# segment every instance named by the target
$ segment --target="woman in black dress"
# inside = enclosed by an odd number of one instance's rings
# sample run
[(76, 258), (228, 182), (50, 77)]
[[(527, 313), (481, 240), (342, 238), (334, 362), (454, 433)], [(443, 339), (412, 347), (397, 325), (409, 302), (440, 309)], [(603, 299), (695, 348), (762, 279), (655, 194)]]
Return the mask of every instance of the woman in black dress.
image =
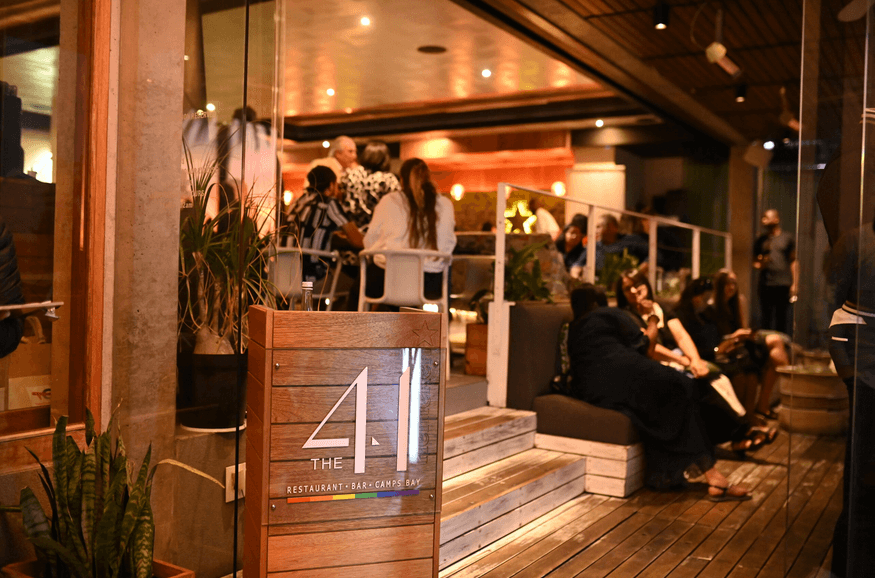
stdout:
[(587, 296), (599, 291), (590, 284), (572, 293), (572, 303), (586, 301), (591, 311), (576, 307), (581, 316), (572, 323), (569, 334), (569, 347), (572, 363), (572, 389), (576, 397), (597, 406), (618, 411), (628, 416), (636, 427), (643, 441), (648, 471), (646, 481), (649, 486), (662, 489), (684, 484), (684, 471), (699, 469), (707, 478), (709, 498), (716, 501), (749, 499), (750, 495), (744, 487), (732, 484), (715, 468), (714, 443), (710, 438), (700, 410), (700, 386), (692, 379), (647, 357), (647, 353), (655, 339), (656, 319), (651, 319), (645, 332), (622, 310), (597, 305), (599, 300)]

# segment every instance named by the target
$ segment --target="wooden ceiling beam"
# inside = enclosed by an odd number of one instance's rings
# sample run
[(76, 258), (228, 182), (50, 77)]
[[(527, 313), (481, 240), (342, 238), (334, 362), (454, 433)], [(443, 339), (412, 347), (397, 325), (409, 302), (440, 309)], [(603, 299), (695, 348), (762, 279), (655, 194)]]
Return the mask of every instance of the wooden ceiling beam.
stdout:
[(526, 5), (517, 0), (452, 0), (457, 4), (531, 42), (538, 44), (553, 55), (573, 65), (584, 73), (598, 78), (660, 115), (697, 129), (727, 144), (745, 145), (749, 140), (738, 130), (658, 72), (654, 67), (640, 60), (616, 40), (606, 35), (579, 14), (557, 0), (529, 0)]

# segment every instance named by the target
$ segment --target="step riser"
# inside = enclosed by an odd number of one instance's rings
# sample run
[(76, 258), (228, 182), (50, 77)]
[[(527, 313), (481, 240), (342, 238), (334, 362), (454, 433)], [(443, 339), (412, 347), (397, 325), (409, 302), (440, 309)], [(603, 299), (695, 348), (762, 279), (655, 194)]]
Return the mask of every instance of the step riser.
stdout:
[(561, 486), (469, 532), (441, 545), (440, 552), (440, 568), (442, 569), (492, 543), (552, 510), (573, 499), (585, 491), (585, 476), (581, 476)]
[(521, 434), (536, 431), (536, 416), (532, 414), (505, 422), (493, 427), (464, 436), (447, 439), (444, 446), (444, 456), (445, 460), (501, 441)]
[(507, 513), (512, 511), (560, 486), (565, 484), (586, 474), (586, 460), (580, 460), (553, 472), (496, 499), (464, 512), (442, 523), (441, 528), (441, 544), (445, 543)]
[(503, 440), (494, 444), (444, 460), (443, 471), (443, 479), (447, 480), (516, 454), (534, 447), (535, 432), (531, 431), (518, 436)]

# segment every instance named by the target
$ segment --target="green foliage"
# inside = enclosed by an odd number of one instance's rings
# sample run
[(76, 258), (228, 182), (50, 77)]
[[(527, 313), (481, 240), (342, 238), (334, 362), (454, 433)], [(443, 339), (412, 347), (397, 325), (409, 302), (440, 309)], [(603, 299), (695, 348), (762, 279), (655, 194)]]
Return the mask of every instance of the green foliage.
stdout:
[(505, 264), (505, 300), (510, 301), (545, 301), (552, 302), (551, 293), (542, 275), (540, 261), (535, 256), (537, 252), (547, 244), (547, 241), (526, 246), (518, 252), (512, 248), (507, 249), (510, 255)]
[[(221, 162), (217, 159), (206, 160), (202, 166), (195, 166), (190, 151), (183, 143), (190, 189), (192, 193), (192, 209), (182, 223), (180, 230), (179, 261), (180, 300), (179, 329), (190, 331), (198, 336), (198, 344), (211, 349), (198, 351), (205, 353), (231, 353), (238, 334), (242, 333), (243, 348), (246, 349), (248, 309), (251, 304), (263, 304), (272, 308), (276, 306), (273, 288), (266, 278), (270, 247), (275, 235), (270, 230), (265, 201), (251, 202), (251, 195), (245, 195), (246, 201), (236, 200), (228, 203), (225, 188), (213, 181)], [(220, 197), (222, 207), (214, 216), (210, 216), (210, 202), (213, 197)]]
[(640, 261), (636, 257), (629, 255), (628, 250), (624, 249), (622, 255), (618, 254), (604, 254), (604, 260), (603, 267), (600, 273), (597, 284), (605, 287), (608, 292), (613, 292), (615, 284), (625, 270), (636, 268)]
[[(108, 430), (98, 435), (94, 431), (94, 417), (86, 409), (86, 449), (82, 452), (71, 436), (66, 436), (67, 416), (58, 420), (52, 443), (52, 473), (31, 450), (41, 469), (40, 480), (51, 507), (51, 518), (44, 510), (31, 488), (26, 487), (20, 491), (20, 508), (26, 535), (35, 548), (44, 568), (43, 578), (151, 578), (154, 529), (150, 499), (152, 480), (158, 464), (172, 461), (167, 459), (150, 468), (151, 445), (135, 477), (133, 465), (128, 459), (121, 435), (113, 446), (111, 435), (115, 417), (111, 417)], [(200, 473), (220, 485), (218, 481)]]

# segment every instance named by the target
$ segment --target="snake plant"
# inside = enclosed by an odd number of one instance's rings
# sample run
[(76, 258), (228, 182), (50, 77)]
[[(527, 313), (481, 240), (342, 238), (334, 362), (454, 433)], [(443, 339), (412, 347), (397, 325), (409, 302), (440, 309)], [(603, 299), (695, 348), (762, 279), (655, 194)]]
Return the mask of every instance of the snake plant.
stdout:
[(66, 435), (67, 417), (59, 418), (53, 437), (51, 470), (30, 450), (40, 467), (40, 480), (51, 507), (50, 516), (45, 512), (32, 489), (26, 486), (20, 492), (20, 507), (26, 533), (44, 565), (43, 578), (151, 578), (154, 535), (155, 530), (150, 499), (153, 476), (160, 463), (173, 463), (222, 485), (218, 481), (190, 467), (173, 460), (163, 460), (150, 468), (151, 445), (137, 471), (129, 460), (121, 434), (113, 445), (111, 433), (115, 420), (113, 415), (106, 431), (96, 435), (92, 413), (86, 410), (85, 434), (86, 448), (82, 451), (72, 437)]

